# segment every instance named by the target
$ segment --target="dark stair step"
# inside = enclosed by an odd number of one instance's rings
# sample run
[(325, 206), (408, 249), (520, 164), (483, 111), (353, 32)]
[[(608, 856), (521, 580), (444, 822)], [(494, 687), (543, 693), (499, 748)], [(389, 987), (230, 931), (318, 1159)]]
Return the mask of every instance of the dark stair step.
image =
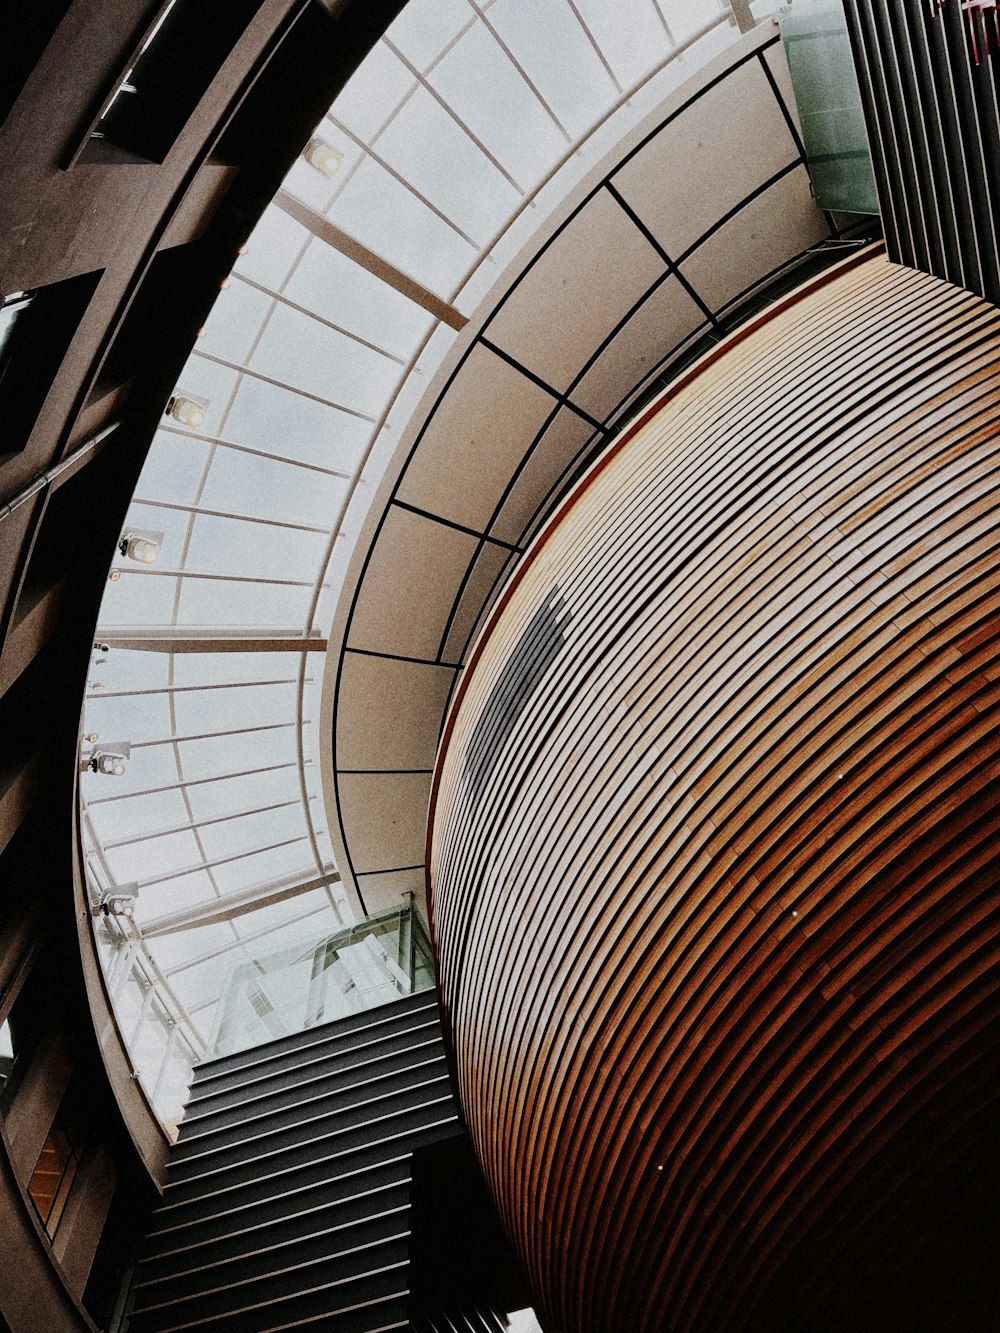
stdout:
[(389, 1160), (411, 1153), (415, 1148), (451, 1137), (460, 1132), (458, 1116), (449, 1097), (445, 1102), (424, 1107), (422, 1117), (410, 1112), (406, 1119), (414, 1118), (411, 1123), (400, 1123), (395, 1117), (371, 1126), (373, 1136), (369, 1142), (354, 1146), (336, 1145), (303, 1166), (277, 1168), (268, 1175), (253, 1175), (241, 1181), (210, 1182), (214, 1187), (192, 1197), (180, 1197), (175, 1190), (189, 1186), (168, 1187), (164, 1200), (153, 1213), (153, 1228), (158, 1232), (170, 1227), (182, 1227), (219, 1214), (241, 1210), (313, 1186), (325, 1185), (334, 1197), (351, 1192), (356, 1181), (349, 1179), (381, 1166)]
[[(244, 1225), (247, 1219), (241, 1218), (237, 1229), (220, 1231), (220, 1223), (211, 1221), (176, 1232), (163, 1233), (152, 1239), (160, 1241), (160, 1249), (150, 1245), (138, 1268), (138, 1284), (166, 1279), (197, 1269), (238, 1259), (326, 1228), (332, 1233), (365, 1224), (369, 1218), (400, 1212), (408, 1207), (410, 1194), (409, 1164), (390, 1164), (402, 1178), (378, 1184), (365, 1191), (340, 1200), (331, 1200), (324, 1188), (276, 1200), (271, 1208), (254, 1210), (254, 1224)], [(258, 1211), (265, 1211), (269, 1216), (259, 1217)], [(388, 1167), (381, 1175), (391, 1176)]]
[(448, 1074), (441, 1042), (430, 1043), (401, 1063), (399, 1055), (390, 1060), (368, 1062), (344, 1071), (337, 1077), (328, 1076), (273, 1096), (250, 1099), (224, 1113), (205, 1118), (197, 1133), (189, 1134), (171, 1150), (170, 1161), (172, 1172), (176, 1164), (242, 1139), (250, 1130), (255, 1135), (290, 1127), (310, 1117), (345, 1108), (373, 1098), (403, 1091), (415, 1083)]
[(173, 1290), (160, 1283), (137, 1291), (132, 1318), (159, 1310), (172, 1311), (171, 1319), (184, 1310), (196, 1310), (200, 1318), (212, 1317), (265, 1302), (289, 1299), (316, 1287), (360, 1279), (408, 1263), (408, 1232), (377, 1238), (353, 1249), (331, 1253), (319, 1243), (275, 1257), (271, 1262), (263, 1255), (260, 1271), (246, 1271), (231, 1280), (221, 1276), (217, 1282), (208, 1273), (207, 1283), (188, 1292)]
[(425, 1083), (371, 1099), (307, 1120), (288, 1128), (243, 1138), (228, 1146), (202, 1153), (185, 1161), (169, 1164), (164, 1198), (171, 1200), (193, 1196), (257, 1174), (302, 1165), (328, 1153), (362, 1145), (382, 1135), (386, 1126), (398, 1133), (426, 1122), (426, 1107), (453, 1105), (447, 1075), (441, 1074)]

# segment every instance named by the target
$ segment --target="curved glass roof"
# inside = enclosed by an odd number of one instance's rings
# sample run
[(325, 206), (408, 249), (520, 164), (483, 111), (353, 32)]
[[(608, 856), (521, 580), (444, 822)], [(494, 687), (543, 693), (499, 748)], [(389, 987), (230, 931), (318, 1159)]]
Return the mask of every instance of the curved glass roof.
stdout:
[[(132, 502), (126, 527), (162, 534), (158, 559), (149, 565), (116, 555), (103, 605), (84, 714), (84, 734), (132, 745), (124, 776), (85, 772), (81, 780), (84, 847), (94, 901), (118, 886), (137, 885), (136, 914), (96, 918), (108, 985), (143, 1085), (167, 1120), (177, 1114), (184, 1063), (204, 1049), (227, 972), (265, 935), (270, 945), (335, 929), (351, 915), (333, 861), (320, 782), (318, 719), (324, 650), (339, 588), (368, 498), (438, 363), (503, 267), (600, 156), (670, 91), (738, 35), (733, 10), (749, 16), (749, 5), (703, 0), (411, 0), (339, 96), (313, 136), (331, 148), (321, 170), (300, 157), (240, 256), (182, 373), (176, 392), (199, 409), (163, 417)], [(142, 1019), (152, 1013), (158, 1024), (154, 1041)], [(776, 6), (753, 5), (756, 19)]]

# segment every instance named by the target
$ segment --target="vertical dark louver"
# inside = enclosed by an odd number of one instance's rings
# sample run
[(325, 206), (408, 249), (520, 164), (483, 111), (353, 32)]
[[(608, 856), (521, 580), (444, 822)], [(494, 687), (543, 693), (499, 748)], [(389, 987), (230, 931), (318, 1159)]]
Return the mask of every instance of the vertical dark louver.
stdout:
[(893, 260), (945, 279), (997, 303), (1000, 299), (1000, 117), (998, 110), (1000, 43), (992, 9), (983, 11), (954, 2), (940, 7), (925, 0), (886, 4), (884, 0), (847, 0), (846, 8), (864, 106), (889, 255)]

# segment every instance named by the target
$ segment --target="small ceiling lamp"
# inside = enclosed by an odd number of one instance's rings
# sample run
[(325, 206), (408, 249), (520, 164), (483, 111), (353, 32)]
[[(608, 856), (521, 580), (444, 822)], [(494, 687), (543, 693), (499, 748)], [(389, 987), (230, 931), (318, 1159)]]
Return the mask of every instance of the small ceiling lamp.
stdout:
[(130, 754), (130, 743), (111, 741), (93, 749), (88, 757), (83, 760), (81, 766), (83, 770), (110, 776), (120, 777), (125, 774)]
[(164, 535), (163, 532), (134, 528), (128, 528), (122, 535), (118, 544), (118, 550), (124, 556), (142, 565), (151, 565), (158, 559)]
[(339, 168), (342, 160), (342, 153), (327, 141), (319, 137), (313, 137), (309, 141), (302, 153), (303, 158), (321, 174), (327, 177), (333, 176)]
[(197, 429), (204, 425), (210, 400), (184, 393), (178, 393), (171, 396), (166, 406), (165, 413), (184, 425)]
[(92, 916), (107, 916), (114, 915), (131, 919), (134, 915), (139, 891), (138, 883), (132, 883), (118, 886), (103, 893), (99, 901), (91, 907)]

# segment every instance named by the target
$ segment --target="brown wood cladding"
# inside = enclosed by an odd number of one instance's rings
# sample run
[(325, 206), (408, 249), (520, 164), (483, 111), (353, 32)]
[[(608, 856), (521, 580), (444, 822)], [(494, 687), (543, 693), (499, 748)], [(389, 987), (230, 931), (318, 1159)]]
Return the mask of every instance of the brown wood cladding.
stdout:
[[(537, 1291), (548, 1333), (979, 1327), (985, 1293), (969, 1274), (946, 1295), (947, 1317), (932, 1308), (957, 1236), (989, 1206), (991, 1139), (1000, 1098), (997, 899), (1000, 667), (997, 569), (1000, 387), (1000, 312), (976, 298), (877, 257), (781, 310), (680, 387), (605, 468), (596, 471), (533, 552), (467, 678), (440, 761), (431, 832), (431, 883), (442, 999), (465, 1113), (480, 1160)], [(567, 610), (564, 645), (544, 670), (473, 797), (468, 748), (496, 684), (536, 613), (556, 589)]]

